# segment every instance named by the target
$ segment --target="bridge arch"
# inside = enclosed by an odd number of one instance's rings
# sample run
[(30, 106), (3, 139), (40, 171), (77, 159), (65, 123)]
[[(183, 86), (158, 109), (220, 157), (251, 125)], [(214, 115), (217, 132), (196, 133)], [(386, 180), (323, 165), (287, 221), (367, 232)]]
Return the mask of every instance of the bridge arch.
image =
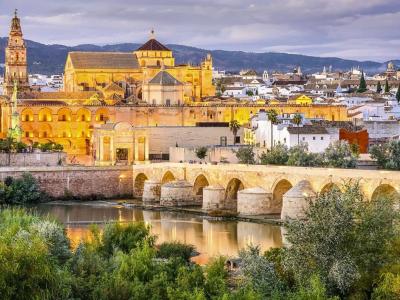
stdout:
[(146, 180), (148, 180), (148, 177), (143, 173), (139, 173), (136, 177), (134, 183), (134, 196), (137, 197), (142, 197), (143, 195), (144, 185)]
[(339, 191), (341, 190), (338, 184), (337, 184), (333, 182), (329, 182), (322, 186), (321, 190), (320, 190), (319, 194), (322, 195), (329, 192), (333, 190), (337, 190)]
[(193, 187), (194, 194), (198, 196), (202, 196), (203, 194), (203, 189), (208, 186), (209, 186), (209, 181), (204, 174), (199, 174), (196, 178), (194, 182)]
[(395, 200), (396, 200), (400, 199), (400, 195), (398, 191), (391, 185), (389, 184), (379, 184), (381, 185), (377, 186), (372, 194), (371, 199), (371, 201), (374, 201), (382, 197), (392, 198), (390, 199)]
[(225, 206), (231, 210), (236, 212), (237, 210), (237, 203), (238, 191), (242, 190), (244, 189), (244, 185), (242, 181), (240, 179), (236, 178), (232, 178), (228, 183), (225, 192)]
[(161, 184), (165, 184), (172, 181), (176, 180), (176, 178), (172, 172), (168, 170), (168, 171), (165, 172), (161, 180)]
[(274, 211), (278, 211), (280, 212), (282, 208), (283, 198), (284, 194), (288, 192), (293, 186), (291, 182), (286, 179), (282, 178), (278, 180), (277, 180), (272, 189), (272, 206), (274, 209)]

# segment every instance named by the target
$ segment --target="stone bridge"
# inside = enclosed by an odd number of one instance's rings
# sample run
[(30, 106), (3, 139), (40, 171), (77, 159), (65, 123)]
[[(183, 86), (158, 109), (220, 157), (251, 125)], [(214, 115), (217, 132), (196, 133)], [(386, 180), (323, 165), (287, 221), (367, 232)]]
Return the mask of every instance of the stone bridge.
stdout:
[(156, 163), (158, 164), (138, 165), (133, 165), (133, 192), (135, 197), (142, 198), (146, 202), (158, 202), (162, 205), (170, 206), (201, 205), (206, 210), (230, 210), (244, 215), (271, 214), (281, 214), (281, 216), (298, 217), (306, 202), (304, 198), (313, 197), (319, 193), (323, 193), (335, 187), (341, 189), (348, 180), (359, 181), (361, 189), (367, 200), (373, 200), (382, 196), (398, 197), (400, 190), (400, 171), (321, 168), (232, 164), (220, 165), (190, 164), (180, 163)]

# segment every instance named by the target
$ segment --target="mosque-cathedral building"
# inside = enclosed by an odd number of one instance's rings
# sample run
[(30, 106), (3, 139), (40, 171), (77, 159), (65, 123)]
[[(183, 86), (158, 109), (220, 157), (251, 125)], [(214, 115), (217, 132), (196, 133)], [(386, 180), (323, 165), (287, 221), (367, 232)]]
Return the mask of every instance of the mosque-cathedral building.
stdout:
[[(159, 127), (195, 126), (203, 122), (228, 122), (235, 119), (242, 124), (247, 123), (250, 116), (260, 110), (272, 107), (265, 104), (241, 103), (233, 99), (223, 101), (215, 97), (215, 88), (212, 81), (212, 57), (208, 54), (200, 65), (176, 65), (172, 51), (155, 39), (153, 31), (149, 40), (135, 51), (130, 53), (108, 52), (70, 52), (66, 58), (63, 92), (40, 92), (31, 90), (29, 86), (27, 66), (27, 50), (23, 38), (20, 20), (15, 12), (11, 25), (6, 53), (3, 94), (0, 98), (0, 137), (7, 137), (11, 124), (12, 107), (11, 98), (14, 85), (18, 88), (18, 110), (22, 132), (22, 141), (29, 143), (37, 142), (42, 143), (51, 141), (62, 144), (69, 155), (78, 155), (87, 156), (97, 161), (115, 161), (116, 151), (123, 149), (128, 162), (149, 160), (149, 130)], [(319, 105), (299, 105), (281, 104), (272, 106), (280, 113), (302, 113), (309, 118), (317, 117), (336, 121), (347, 120), (347, 110), (341, 106)]]

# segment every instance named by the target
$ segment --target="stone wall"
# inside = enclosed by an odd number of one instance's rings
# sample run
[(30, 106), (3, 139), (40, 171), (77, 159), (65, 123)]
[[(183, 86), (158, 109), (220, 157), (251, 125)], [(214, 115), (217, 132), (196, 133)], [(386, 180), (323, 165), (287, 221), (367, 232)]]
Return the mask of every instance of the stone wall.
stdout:
[(8, 176), (15, 177), (19, 177), (26, 172), (31, 173), (34, 177), (38, 179), (40, 185), (43, 190), (52, 196), (57, 197), (62, 197), (66, 195), (71, 195), (79, 197), (83, 197), (93, 195), (103, 196), (107, 198), (122, 196), (132, 195), (133, 187), (132, 171), (131, 167), (119, 166), (111, 167), (14, 167), (0, 168), (0, 180), (3, 181)]
[(37, 153), (13, 153), (9, 154), (5, 153), (0, 153), (0, 166), (13, 166), (17, 167), (38, 166), (53, 166), (64, 165), (66, 160), (66, 152), (39, 152)]

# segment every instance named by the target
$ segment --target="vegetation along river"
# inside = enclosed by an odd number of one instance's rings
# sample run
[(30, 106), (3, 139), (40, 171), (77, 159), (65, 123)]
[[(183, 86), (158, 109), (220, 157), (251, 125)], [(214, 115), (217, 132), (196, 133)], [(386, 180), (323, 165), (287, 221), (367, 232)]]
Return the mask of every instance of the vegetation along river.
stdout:
[(98, 201), (100, 202), (75, 203), (71, 202), (42, 204), (35, 207), (39, 214), (51, 216), (64, 224), (74, 247), (80, 240), (90, 237), (89, 227), (93, 222), (101, 226), (106, 222), (112, 221), (123, 222), (144, 222), (150, 225), (152, 233), (157, 235), (157, 244), (166, 241), (180, 241), (184, 243), (193, 245), (200, 254), (193, 260), (203, 265), (209, 258), (220, 255), (229, 256), (236, 256), (239, 250), (249, 244), (260, 245), (262, 252), (272, 247), (280, 247), (282, 243), (282, 236), (281, 229), (278, 225), (256, 223), (240, 221), (221, 221), (209, 220), (197, 215), (179, 212), (147, 210), (127, 207), (121, 205)]

